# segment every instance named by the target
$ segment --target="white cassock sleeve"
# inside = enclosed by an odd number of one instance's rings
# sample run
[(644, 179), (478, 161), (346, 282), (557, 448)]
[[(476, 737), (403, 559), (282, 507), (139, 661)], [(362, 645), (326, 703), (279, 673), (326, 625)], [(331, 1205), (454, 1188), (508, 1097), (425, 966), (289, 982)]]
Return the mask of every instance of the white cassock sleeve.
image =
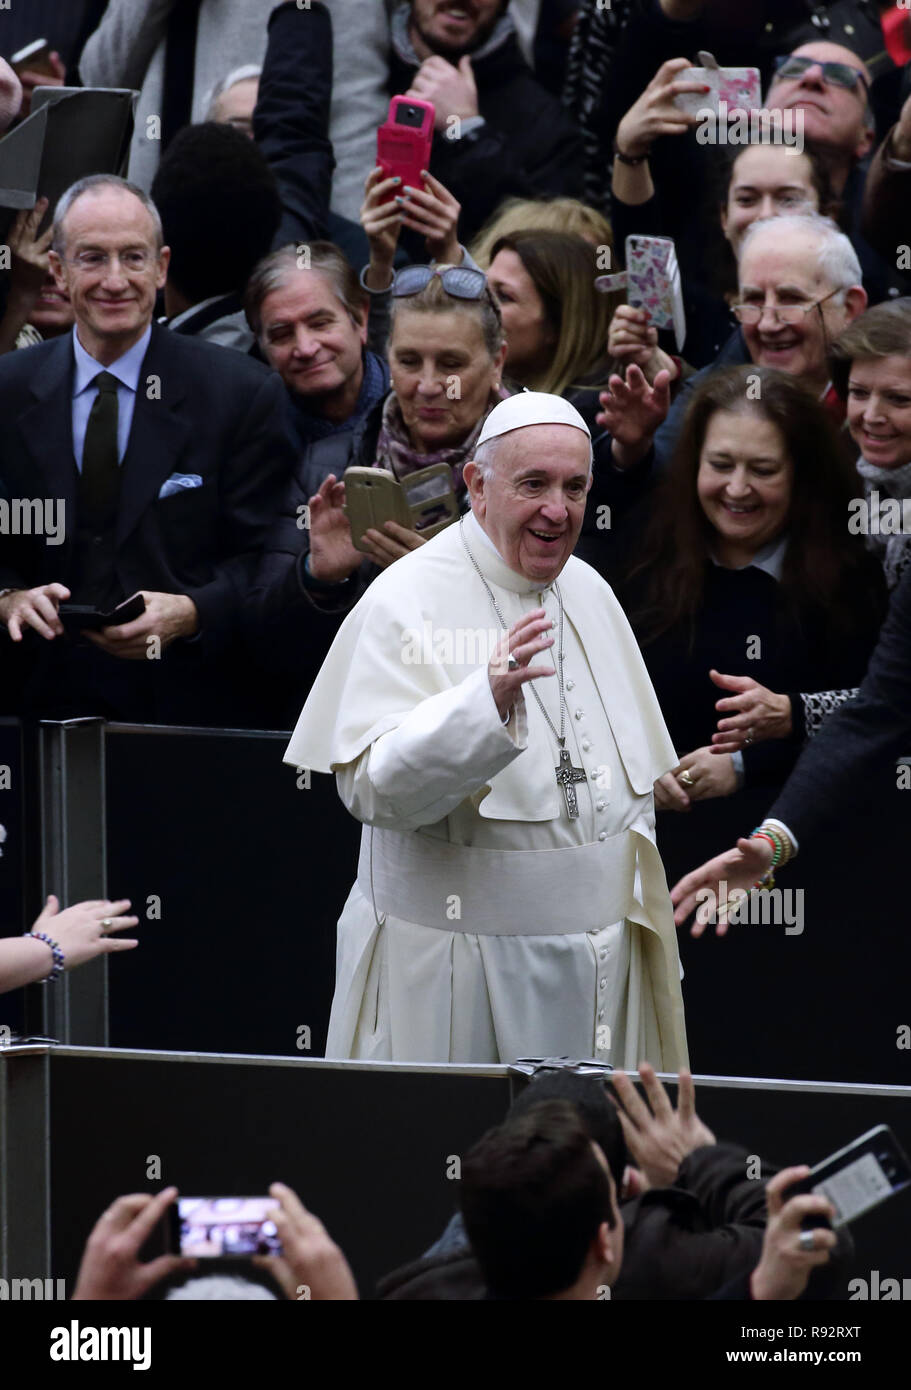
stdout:
[(363, 823), (389, 829), (412, 830), (442, 820), (516, 758), (527, 746), (527, 723), (524, 698), (521, 693), (506, 725), (502, 722), (494, 700), (486, 666), (480, 668), (455, 687), (423, 700), (393, 729), (380, 736), (357, 759), (336, 770), (338, 793), (351, 814)]

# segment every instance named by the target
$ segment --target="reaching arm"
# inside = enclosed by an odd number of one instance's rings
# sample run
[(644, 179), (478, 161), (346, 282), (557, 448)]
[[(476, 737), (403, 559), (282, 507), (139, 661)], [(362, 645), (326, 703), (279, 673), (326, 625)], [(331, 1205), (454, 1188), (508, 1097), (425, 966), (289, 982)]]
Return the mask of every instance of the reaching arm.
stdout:
[(317, 0), (303, 10), (290, 0), (274, 9), (268, 22), (268, 43), (253, 120), (255, 138), (271, 166), (279, 184), (284, 210), (274, 246), (326, 237), (330, 194), (335, 160), (328, 132), (333, 63), (333, 36), (329, 11)]

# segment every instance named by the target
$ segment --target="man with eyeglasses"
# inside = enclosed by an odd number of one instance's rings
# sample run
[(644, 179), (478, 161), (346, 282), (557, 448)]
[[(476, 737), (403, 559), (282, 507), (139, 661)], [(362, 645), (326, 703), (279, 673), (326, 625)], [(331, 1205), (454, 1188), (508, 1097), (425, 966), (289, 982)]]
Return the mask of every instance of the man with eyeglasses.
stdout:
[(820, 41), (805, 44), (780, 60), (766, 99), (766, 106), (771, 111), (802, 113), (804, 138), (823, 149), (830, 157), (833, 191), (842, 196), (854, 167), (870, 153), (875, 137), (875, 126), (868, 100), (870, 81), (864, 62), (850, 50), (834, 43)]
[[(111, 175), (93, 175), (67, 189), (55, 211), (51, 263), (58, 286), (69, 294), (75, 316), (74, 333), (8, 356), (0, 362), (0, 493), (30, 518), (19, 534), (4, 535), (0, 579), (0, 638), (23, 684), (17, 695), (4, 690), (5, 711), (57, 718), (94, 715), (145, 722), (219, 724), (243, 720), (246, 706), (236, 673), (228, 668), (241, 597), (249, 584), (264, 534), (278, 511), (293, 455), (283, 428), (283, 391), (277, 376), (242, 354), (174, 334), (152, 322), (156, 294), (165, 282), (169, 258), (156, 208), (141, 190)], [(131, 621), (65, 635), (59, 608), (69, 602), (106, 614), (139, 591), (145, 610)], [(51, 500), (63, 525), (52, 534), (39, 523)]]
[(712, 363), (685, 381), (673, 405), (669, 409), (668, 372), (660, 372), (651, 387), (637, 367), (630, 367), (627, 382), (613, 376), (608, 391), (602, 394), (603, 414), (597, 419), (611, 431), (613, 461), (618, 468), (648, 467), (650, 451), (655, 472), (663, 472), (673, 453), (693, 389), (711, 372), (728, 365), (749, 363), (776, 368), (797, 378), (832, 411), (840, 425), (845, 413), (830, 383), (827, 359), (830, 343), (868, 305), (858, 258), (850, 241), (830, 220), (815, 214), (788, 214), (753, 222), (740, 243), (738, 263), (739, 295), (733, 312), (741, 325)]

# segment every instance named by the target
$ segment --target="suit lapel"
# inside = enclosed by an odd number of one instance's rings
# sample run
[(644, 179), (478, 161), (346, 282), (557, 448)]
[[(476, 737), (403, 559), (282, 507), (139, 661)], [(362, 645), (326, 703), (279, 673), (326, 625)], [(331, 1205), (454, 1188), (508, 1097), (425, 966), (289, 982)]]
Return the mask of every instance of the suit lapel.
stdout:
[(115, 542), (118, 547), (124, 543), (144, 512), (158, 496), (161, 486), (174, 471), (179, 471), (179, 460), (191, 436), (191, 425), (181, 414), (179, 408), (186, 394), (183, 382), (177, 341), (172, 339), (170, 331), (153, 324), (149, 346), (141, 367), (129, 440), (123, 462), (123, 475)]
[(33, 494), (62, 500), (64, 510), (64, 545), (61, 560), (69, 553), (75, 531), (73, 520), (75, 516), (77, 474), (73, 445), (72, 418), (72, 390), (74, 359), (70, 334), (65, 334), (50, 346), (40, 373), (30, 385), (33, 400), (18, 419), (22, 437), (39, 476), (35, 481)]

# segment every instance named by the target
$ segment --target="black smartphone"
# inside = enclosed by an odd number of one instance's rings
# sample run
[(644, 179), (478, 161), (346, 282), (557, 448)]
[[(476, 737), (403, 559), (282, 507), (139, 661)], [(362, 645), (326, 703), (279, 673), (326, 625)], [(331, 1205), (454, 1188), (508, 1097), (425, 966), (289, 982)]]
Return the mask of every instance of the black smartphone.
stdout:
[(234, 1259), (256, 1255), (281, 1255), (282, 1249), (272, 1216), (278, 1202), (272, 1197), (179, 1197), (169, 1210), (171, 1251), (184, 1256), (202, 1259)]
[[(836, 1229), (849, 1223), (911, 1184), (911, 1165), (889, 1126), (881, 1125), (872, 1129), (813, 1168), (807, 1177), (788, 1188), (783, 1195), (785, 1200), (802, 1193), (826, 1196), (835, 1209), (836, 1215), (831, 1225)], [(806, 1228), (831, 1224), (822, 1217), (807, 1217), (803, 1224)]]
[(135, 593), (110, 612), (104, 612), (91, 605), (84, 605), (69, 603), (60, 603), (58, 614), (67, 636), (76, 638), (83, 630), (98, 631), (107, 626), (120, 626), (137, 618), (145, 612), (145, 602), (141, 593)]

